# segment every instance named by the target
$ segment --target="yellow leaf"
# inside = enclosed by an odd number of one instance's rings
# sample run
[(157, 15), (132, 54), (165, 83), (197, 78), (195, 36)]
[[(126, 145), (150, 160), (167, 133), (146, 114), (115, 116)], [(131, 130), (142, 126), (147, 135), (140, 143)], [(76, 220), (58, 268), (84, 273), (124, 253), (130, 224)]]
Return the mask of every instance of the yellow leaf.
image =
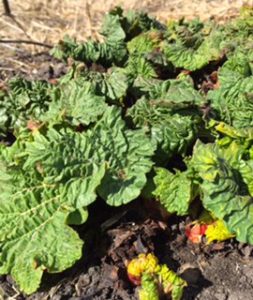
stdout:
[(208, 225), (207, 229), (205, 233), (207, 239), (207, 243), (209, 244), (216, 240), (217, 241), (223, 241), (234, 237), (235, 235), (229, 232), (225, 224), (222, 220), (218, 220), (213, 223), (209, 225)]

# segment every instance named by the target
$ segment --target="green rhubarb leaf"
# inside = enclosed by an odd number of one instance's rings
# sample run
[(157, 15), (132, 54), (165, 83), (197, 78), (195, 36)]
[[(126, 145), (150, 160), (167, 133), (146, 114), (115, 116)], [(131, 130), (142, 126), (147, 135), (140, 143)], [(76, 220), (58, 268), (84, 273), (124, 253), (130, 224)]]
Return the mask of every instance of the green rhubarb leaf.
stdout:
[(253, 11), (252, 6), (243, 6), (240, 12), (240, 16), (237, 18), (233, 18), (229, 23), (228, 21), (225, 25), (224, 32), (226, 35), (226, 39), (225, 37), (224, 43), (227, 49), (228, 49), (233, 53), (234, 49), (242, 48), (246, 49), (249, 44), (249, 48), (252, 48), (251, 44), (253, 35), (252, 29), (253, 21)]
[[(50, 128), (45, 136), (38, 132), (34, 133), (33, 140), (25, 142), (25, 149), (19, 147), (3, 148), (1, 158), (0, 187), (1, 185), (0, 206), (0, 274), (11, 274), (22, 290), (28, 294), (33, 293), (39, 287), (42, 275), (45, 270), (52, 273), (62, 271), (72, 266), (82, 255), (82, 242), (75, 231), (66, 224), (82, 224), (88, 216), (85, 207), (96, 199), (96, 189), (99, 185), (105, 173), (105, 165), (102, 161), (99, 165), (90, 159), (92, 151), (85, 138), (81, 134), (63, 131), (58, 132)], [(79, 217), (77, 214), (79, 209)]]
[(233, 151), (234, 147), (225, 149), (221, 148), (214, 144), (203, 144), (199, 143), (195, 146), (192, 162), (195, 169), (199, 174), (201, 181), (200, 187), (202, 191), (202, 199), (204, 207), (212, 213), (217, 218), (224, 221), (226, 226), (231, 234), (235, 234), (236, 238), (241, 242), (253, 244), (253, 202), (251, 192), (252, 194), (252, 181), (249, 176), (251, 173), (251, 161), (245, 162), (242, 155), (243, 153), (235, 155)]
[(129, 57), (127, 66), (126, 70), (129, 72), (130, 76), (134, 79), (139, 76), (149, 79), (158, 77), (163, 71), (167, 72), (172, 71), (173, 73), (174, 67), (169, 61), (169, 64), (163, 53), (159, 50), (160, 44), (162, 40), (162, 32), (157, 30), (151, 30), (140, 35), (129, 41), (127, 45), (129, 53)]
[(0, 274), (10, 274), (25, 293), (30, 294), (36, 291), (40, 284), (41, 278), (44, 271), (53, 272), (60, 272), (72, 266), (82, 255), (82, 249), (83, 243), (79, 238), (77, 233), (65, 224), (68, 215), (71, 211), (71, 204), (63, 200), (66, 196), (61, 190), (52, 191), (47, 188), (42, 189), (40, 185), (24, 187), (15, 191), (13, 183), (13, 191), (8, 198), (8, 203), (1, 196), (0, 223), (1, 227), (0, 234), (0, 243), (1, 247), (0, 256)]
[(124, 12), (121, 7), (115, 7), (105, 16), (104, 21), (102, 27), (102, 31), (101, 33), (105, 36), (110, 39), (111, 34), (114, 40), (116, 35), (117, 38), (123, 38), (123, 35), (120, 29), (123, 29), (125, 34), (124, 39), (129, 40), (134, 37), (153, 28), (154, 29), (162, 28), (162, 26), (159, 22), (152, 18), (147, 15), (146, 13), (133, 11), (132, 10)]
[(151, 141), (145, 134), (143, 130), (128, 130), (124, 122), (121, 118), (121, 111), (115, 107), (112, 107), (107, 110), (103, 117), (88, 134), (93, 145), (93, 149), (97, 149), (99, 157), (105, 161), (107, 166), (106, 170), (106, 174), (103, 179), (101, 184), (98, 189), (99, 194), (108, 204), (116, 206), (125, 204), (138, 197), (147, 180), (146, 175), (150, 170), (153, 164), (151, 158), (154, 154), (155, 148)]
[(193, 184), (191, 179), (187, 174), (187, 172), (177, 172), (174, 174), (167, 170), (163, 168), (155, 168), (156, 176), (154, 177), (154, 181), (156, 188), (153, 194), (156, 198), (166, 209), (170, 213), (175, 213), (178, 215), (185, 215), (188, 213), (189, 205), (193, 198)]
[(128, 77), (126, 71), (122, 68), (115, 68), (117, 67), (109, 69), (107, 73), (95, 72), (88, 71), (85, 73), (81, 74), (82, 78), (80, 78), (80, 81), (84, 80), (91, 85), (92, 92), (99, 96), (104, 96), (107, 101), (111, 102), (118, 103), (122, 101), (122, 99), (126, 96), (128, 88), (131, 84), (131, 80)]
[(113, 41), (115, 40), (109, 40), (109, 39), (104, 42), (100, 43), (95, 41), (89, 40), (83, 43), (78, 43), (74, 40), (67, 36), (56, 46), (51, 50), (51, 54), (56, 58), (66, 60), (70, 57), (77, 61), (81, 61), (88, 64), (93, 63), (99, 63), (104, 66), (111, 66), (114, 64), (118, 65), (122, 65), (126, 59), (127, 51), (125, 42), (122, 40)]
[(34, 292), (39, 286), (43, 271), (54, 272), (60, 272), (71, 266), (81, 257), (83, 244), (76, 233), (65, 224), (80, 224), (84, 222), (87, 216), (85, 207), (96, 199), (96, 190), (110, 205), (118, 205), (129, 202), (138, 196), (146, 182), (146, 174), (152, 167), (151, 157), (154, 151), (154, 146), (141, 130), (133, 131), (126, 129), (121, 116), (121, 111), (113, 107), (108, 109), (96, 126), (85, 133), (79, 133), (66, 129), (57, 130), (50, 128), (44, 133), (36, 131), (24, 143), (20, 143), (20, 147), (2, 148), (2, 154), (0, 180), (1, 193), (0, 198), (0, 250), (0, 274), (11, 274), (22, 290), (28, 294)]
[(51, 100), (50, 92), (53, 86), (44, 81), (30, 81), (23, 79), (19, 78), (17, 79), (12, 79), (9, 83), (9, 88), (8, 92), (3, 93), (0, 97), (0, 135), (6, 135), (7, 132), (12, 131), (19, 131), (21, 128), (26, 126), (28, 120), (38, 120), (41, 115), (47, 111), (50, 104)]
[[(162, 119), (169, 120), (168, 115), (173, 115), (177, 113), (183, 116), (199, 115), (198, 107), (204, 104), (204, 98), (193, 88), (193, 83), (189, 77), (187, 77), (180, 79), (163, 81), (155, 79), (147, 79), (139, 76), (134, 83), (134, 88), (139, 90), (139, 94), (146, 96), (141, 98), (128, 110), (128, 114), (133, 118), (134, 123), (140, 125), (145, 124), (149, 124), (152, 119), (159, 120), (158, 115), (161, 115)], [(148, 119), (151, 119), (149, 122)]]
[(116, 9), (105, 15), (102, 26), (101, 34), (105, 36), (106, 38), (112, 40), (110, 41), (115, 41), (115, 42), (124, 40), (126, 37), (125, 31), (123, 29), (121, 23), (121, 18), (122, 10), (118, 10)]
[(172, 80), (168, 80), (148, 79), (141, 77), (139, 77), (135, 80), (134, 85), (135, 88), (139, 89), (140, 93), (141, 93), (151, 100), (158, 100), (153, 102), (154, 104), (159, 103), (163, 104), (168, 107), (175, 111), (178, 109), (186, 107), (189, 108), (199, 105), (204, 104), (204, 100), (200, 93), (194, 89), (194, 85), (193, 81), (190, 76), (185, 76), (180, 79)]
[(242, 128), (251, 127), (253, 124), (253, 96), (252, 92), (253, 88), (253, 66), (252, 61), (253, 55), (253, 51), (249, 51), (248, 53), (244, 53), (237, 51), (234, 55), (230, 57), (228, 61), (223, 65), (218, 74), (219, 78), (220, 88), (208, 93), (208, 99), (210, 100), (212, 108), (216, 111), (217, 115), (216, 118), (223, 121), (236, 128)]
[[(101, 43), (90, 40), (83, 43), (78, 43), (74, 40), (66, 36), (51, 52), (56, 58), (67, 60), (68, 56), (75, 60), (84, 62), (88, 64), (93, 63), (98, 63), (107, 67), (115, 65), (122, 67), (127, 60), (127, 52), (126, 41), (128, 41), (142, 33), (152, 29), (161, 29), (163, 26), (158, 22), (147, 16), (147, 14), (141, 12), (139, 13), (131, 11), (125, 14), (120, 7), (117, 7), (105, 16), (102, 28), (101, 33), (105, 38), (105, 41)], [(142, 61), (138, 56), (139, 62), (143, 64), (139, 69), (137, 63), (136, 67), (140, 71), (149, 70), (151, 73), (151, 69), (146, 60)], [(131, 64), (131, 72), (136, 64), (133, 61)]]
[[(121, 117), (121, 110), (115, 107), (109, 107), (105, 112), (101, 119), (97, 122), (93, 128), (81, 134), (71, 132), (70, 130), (58, 132), (52, 129), (48, 131), (46, 136), (39, 134), (35, 135), (33, 143), (28, 143), (26, 151), (28, 155), (25, 166), (36, 165), (45, 179), (50, 182), (52, 181), (65, 180), (70, 177), (73, 178), (69, 185), (69, 189), (74, 196), (80, 203), (79, 207), (86, 206), (95, 200), (95, 192), (98, 182), (95, 176), (88, 177), (93, 173), (88, 173), (93, 170), (99, 173), (100, 168), (105, 165), (106, 166), (105, 175), (98, 189), (98, 193), (108, 204), (117, 206), (128, 203), (138, 197), (147, 180), (146, 175), (150, 170), (153, 164), (151, 158), (156, 148), (142, 130), (131, 130), (127, 129), (125, 124)], [(80, 185), (83, 176), (90, 184), (85, 185)]]
[(129, 109), (127, 113), (131, 118), (137, 128), (143, 128), (150, 136), (152, 140), (157, 146), (157, 153), (156, 160), (160, 162), (168, 160), (172, 155), (177, 154), (185, 155), (189, 147), (196, 139), (201, 127), (201, 118), (195, 114), (193, 112), (190, 108), (195, 106), (191, 102), (187, 104), (187, 97), (182, 96), (182, 103), (178, 98), (173, 102), (165, 99), (161, 100), (151, 100), (149, 101), (144, 98), (139, 99), (134, 106)]
[(48, 110), (40, 119), (43, 121), (51, 122), (60, 123), (64, 121), (68, 123), (73, 126), (76, 126), (80, 124), (87, 125), (96, 121), (103, 114), (107, 107), (104, 97), (95, 95), (92, 91), (91, 83), (85, 82), (81, 80), (74, 79), (60, 86), (60, 89), (55, 89), (52, 96), (53, 100), (49, 106)]
[(223, 56), (221, 44), (225, 37), (223, 31), (219, 29), (219, 27), (211, 23), (205, 25), (198, 20), (194, 20), (190, 22), (185, 22), (183, 19), (178, 22), (171, 22), (168, 27), (167, 34), (167, 39), (164, 41), (163, 50), (168, 60), (172, 62), (176, 67), (180, 67), (192, 71), (198, 70), (205, 66), (210, 62), (219, 60)]
[(144, 55), (152, 52), (158, 50), (159, 46), (159, 44), (161, 41), (161, 33), (158, 31), (153, 30), (153, 31), (146, 32), (142, 34), (137, 36), (127, 43), (127, 47), (130, 54), (130, 55), (135, 53), (140, 55)]
[[(104, 97), (107, 102), (114, 103), (120, 103), (127, 93), (128, 88), (132, 85), (132, 81), (129, 77), (125, 69), (116, 67), (110, 68), (107, 72), (91, 71), (84, 67), (84, 65), (80, 63), (81, 64), (74, 64), (70, 70), (65, 76), (60, 79), (62, 84), (61, 89), (68, 89), (70, 87), (76, 88), (74, 84), (78, 86), (83, 90), (83, 94), (89, 94)], [(73, 81), (72, 86), (70, 85)]]
[(88, 218), (88, 212), (87, 208), (80, 208), (70, 213), (67, 219), (67, 224), (72, 225), (80, 225), (86, 222)]
[(57, 131), (52, 128), (47, 131), (46, 135), (39, 133), (34, 134), (34, 138), (33, 142), (27, 141), (25, 153), (27, 156), (24, 166), (25, 170), (35, 166), (38, 171), (43, 177), (45, 182), (49, 183), (60, 182), (64, 183), (68, 193), (68, 198), (72, 198), (75, 203), (76, 208), (80, 208), (88, 205), (96, 199), (96, 195), (95, 191), (104, 175), (105, 169), (105, 162), (99, 159), (97, 153), (92, 150), (92, 141), (83, 134), (64, 129)]
[(101, 94), (106, 97), (109, 101), (118, 102), (122, 102), (123, 98), (126, 96), (128, 88), (130, 85), (130, 81), (124, 69), (116, 68), (114, 68), (107, 74), (103, 76), (101, 73), (101, 80), (99, 77), (96, 83), (96, 92)]
[(144, 57), (140, 55), (136, 55), (134, 54), (129, 57), (127, 67), (126, 65), (126, 70), (130, 75), (133, 78), (135, 78), (139, 76), (150, 79), (151, 78), (156, 78), (157, 76), (157, 74), (154, 67), (151, 62), (150, 62)]

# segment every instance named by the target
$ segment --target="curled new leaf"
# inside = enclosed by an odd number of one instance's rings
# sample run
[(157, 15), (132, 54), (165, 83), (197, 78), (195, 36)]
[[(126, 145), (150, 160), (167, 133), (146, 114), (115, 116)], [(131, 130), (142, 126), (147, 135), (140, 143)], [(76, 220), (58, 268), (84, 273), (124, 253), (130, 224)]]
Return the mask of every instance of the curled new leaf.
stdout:
[(156, 256), (150, 253), (146, 254), (139, 254), (139, 256), (138, 257), (131, 260), (127, 267), (127, 271), (129, 279), (135, 284), (140, 284), (143, 273), (148, 273), (152, 274), (157, 272), (159, 271), (159, 267), (158, 260)]
[(226, 240), (234, 237), (234, 236), (227, 228), (224, 221), (215, 219), (211, 215), (211, 214), (204, 210), (197, 220), (188, 224), (187, 224), (185, 233), (188, 239), (192, 242), (197, 244), (203, 242), (203, 238), (205, 235), (208, 244), (212, 243), (214, 241), (218, 241), (218, 242)]
[(161, 297), (170, 295), (172, 300), (180, 300), (182, 296), (184, 287), (187, 285), (185, 281), (179, 277), (176, 273), (169, 269), (166, 265), (162, 265), (158, 264), (158, 259), (153, 254), (150, 253), (146, 254), (141, 254), (136, 258), (130, 261), (127, 268), (128, 275), (130, 280), (135, 284), (141, 284), (141, 288), (139, 292), (139, 300), (157, 300)]
[(172, 300), (179, 300), (182, 298), (184, 287), (188, 286), (187, 285), (186, 281), (181, 278), (174, 272), (167, 267), (167, 265), (161, 265), (160, 271), (159, 272), (159, 276), (163, 286), (164, 294), (166, 295), (170, 294)]
[(160, 299), (158, 283), (158, 280), (154, 279), (154, 277), (150, 274), (145, 272), (141, 278), (141, 288), (139, 291), (139, 300), (158, 300)]

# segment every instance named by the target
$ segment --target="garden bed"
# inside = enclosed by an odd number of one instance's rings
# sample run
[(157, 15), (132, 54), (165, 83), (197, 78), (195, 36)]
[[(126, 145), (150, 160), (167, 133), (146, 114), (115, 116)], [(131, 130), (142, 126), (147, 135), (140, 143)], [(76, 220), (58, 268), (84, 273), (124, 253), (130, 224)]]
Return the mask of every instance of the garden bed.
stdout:
[[(253, 89), (252, 36), (253, 13), (251, 7), (245, 7), (239, 17), (221, 25), (211, 21), (172, 21), (165, 25), (142, 13), (125, 13), (119, 7), (106, 16), (102, 29), (103, 40), (93, 40), (81, 43), (66, 37), (51, 51), (32, 55), (28, 52), (12, 56), (12, 60), (1, 62), (0, 111), (1, 157), (0, 194), (0, 295), (5, 299), (137, 299), (140, 288), (135, 283), (149, 275), (158, 298), (169, 298), (177, 281), (171, 281), (169, 289), (160, 272), (160, 265), (166, 266), (184, 287), (182, 299), (250, 299), (252, 292), (253, 253), (252, 188), (253, 119), (252, 94)], [(127, 268), (132, 259), (141, 254), (154, 253), (160, 262), (155, 272), (144, 268), (138, 278), (133, 280)], [(17, 61), (23, 67), (15, 68)]]

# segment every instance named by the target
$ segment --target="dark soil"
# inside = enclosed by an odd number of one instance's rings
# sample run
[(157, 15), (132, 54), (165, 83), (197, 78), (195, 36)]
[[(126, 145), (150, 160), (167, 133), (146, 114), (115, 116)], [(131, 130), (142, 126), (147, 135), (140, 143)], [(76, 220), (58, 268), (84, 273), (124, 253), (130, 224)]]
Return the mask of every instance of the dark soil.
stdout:
[(138, 290), (129, 282), (126, 272), (126, 266), (128, 261), (140, 253), (154, 252), (161, 263), (165, 263), (188, 282), (188, 286), (185, 290), (183, 300), (197, 299), (202, 300), (252, 300), (253, 286), (253, 247), (248, 245), (240, 244), (232, 240), (222, 243), (216, 243), (208, 246), (204, 244), (194, 245), (185, 238), (185, 226), (190, 220), (171, 217), (167, 221), (157, 218), (157, 212), (151, 215), (144, 207), (142, 199), (122, 208), (108, 209), (102, 202), (93, 206), (90, 213), (90, 222), (79, 229), (79, 235), (88, 242), (84, 248), (84, 258), (70, 269), (60, 274), (45, 274), (40, 291), (28, 297), (19, 293), (12, 280), (9, 276), (0, 276), (0, 299), (37, 300), (51, 299), (56, 300), (132, 300), (138, 299)]
[(15, 76), (20, 76), (27, 79), (34, 80), (48, 80), (59, 77), (66, 73), (67, 67), (65, 64), (52, 57), (48, 52), (42, 52), (32, 56), (29, 52), (23, 51), (17, 54), (13, 57), (12, 61), (8, 60), (9, 61), (3, 61), (5, 60), (0, 61), (0, 81), (6, 81), (11, 78)]
[[(221, 243), (215, 243), (211, 245), (199, 244), (193, 244), (186, 239), (185, 232), (185, 227), (189, 219), (170, 217), (165, 219), (158, 206), (152, 204), (147, 206), (142, 200), (137, 200), (129, 205), (119, 208), (109, 208), (101, 201), (91, 206), (89, 221), (83, 226), (75, 228), (86, 242), (83, 259), (70, 269), (60, 274), (45, 274), (40, 291), (31, 296), (26, 296), (19, 292), (10, 276), (0, 276), (0, 299), (33, 300), (37, 299), (42, 300), (50, 299), (55, 300), (125, 300), (138, 299), (138, 291), (128, 280), (126, 272), (126, 266), (129, 260), (141, 253), (154, 252), (161, 263), (165, 263), (188, 282), (188, 286), (185, 290), (183, 300), (248, 300), (253, 299), (253, 246), (238, 243), (233, 240)], [(0, 62), (0, 81), (5, 81), (14, 76), (21, 76), (31, 79), (51, 80), (59, 77), (68, 71), (66, 65), (54, 59), (48, 53), (42, 53), (35, 56), (23, 54), (22, 61), (27, 67), (25, 71), (9, 63)], [(211, 85), (217, 83), (209, 76), (203, 83)], [(16, 58), (20, 60), (20, 56)]]

